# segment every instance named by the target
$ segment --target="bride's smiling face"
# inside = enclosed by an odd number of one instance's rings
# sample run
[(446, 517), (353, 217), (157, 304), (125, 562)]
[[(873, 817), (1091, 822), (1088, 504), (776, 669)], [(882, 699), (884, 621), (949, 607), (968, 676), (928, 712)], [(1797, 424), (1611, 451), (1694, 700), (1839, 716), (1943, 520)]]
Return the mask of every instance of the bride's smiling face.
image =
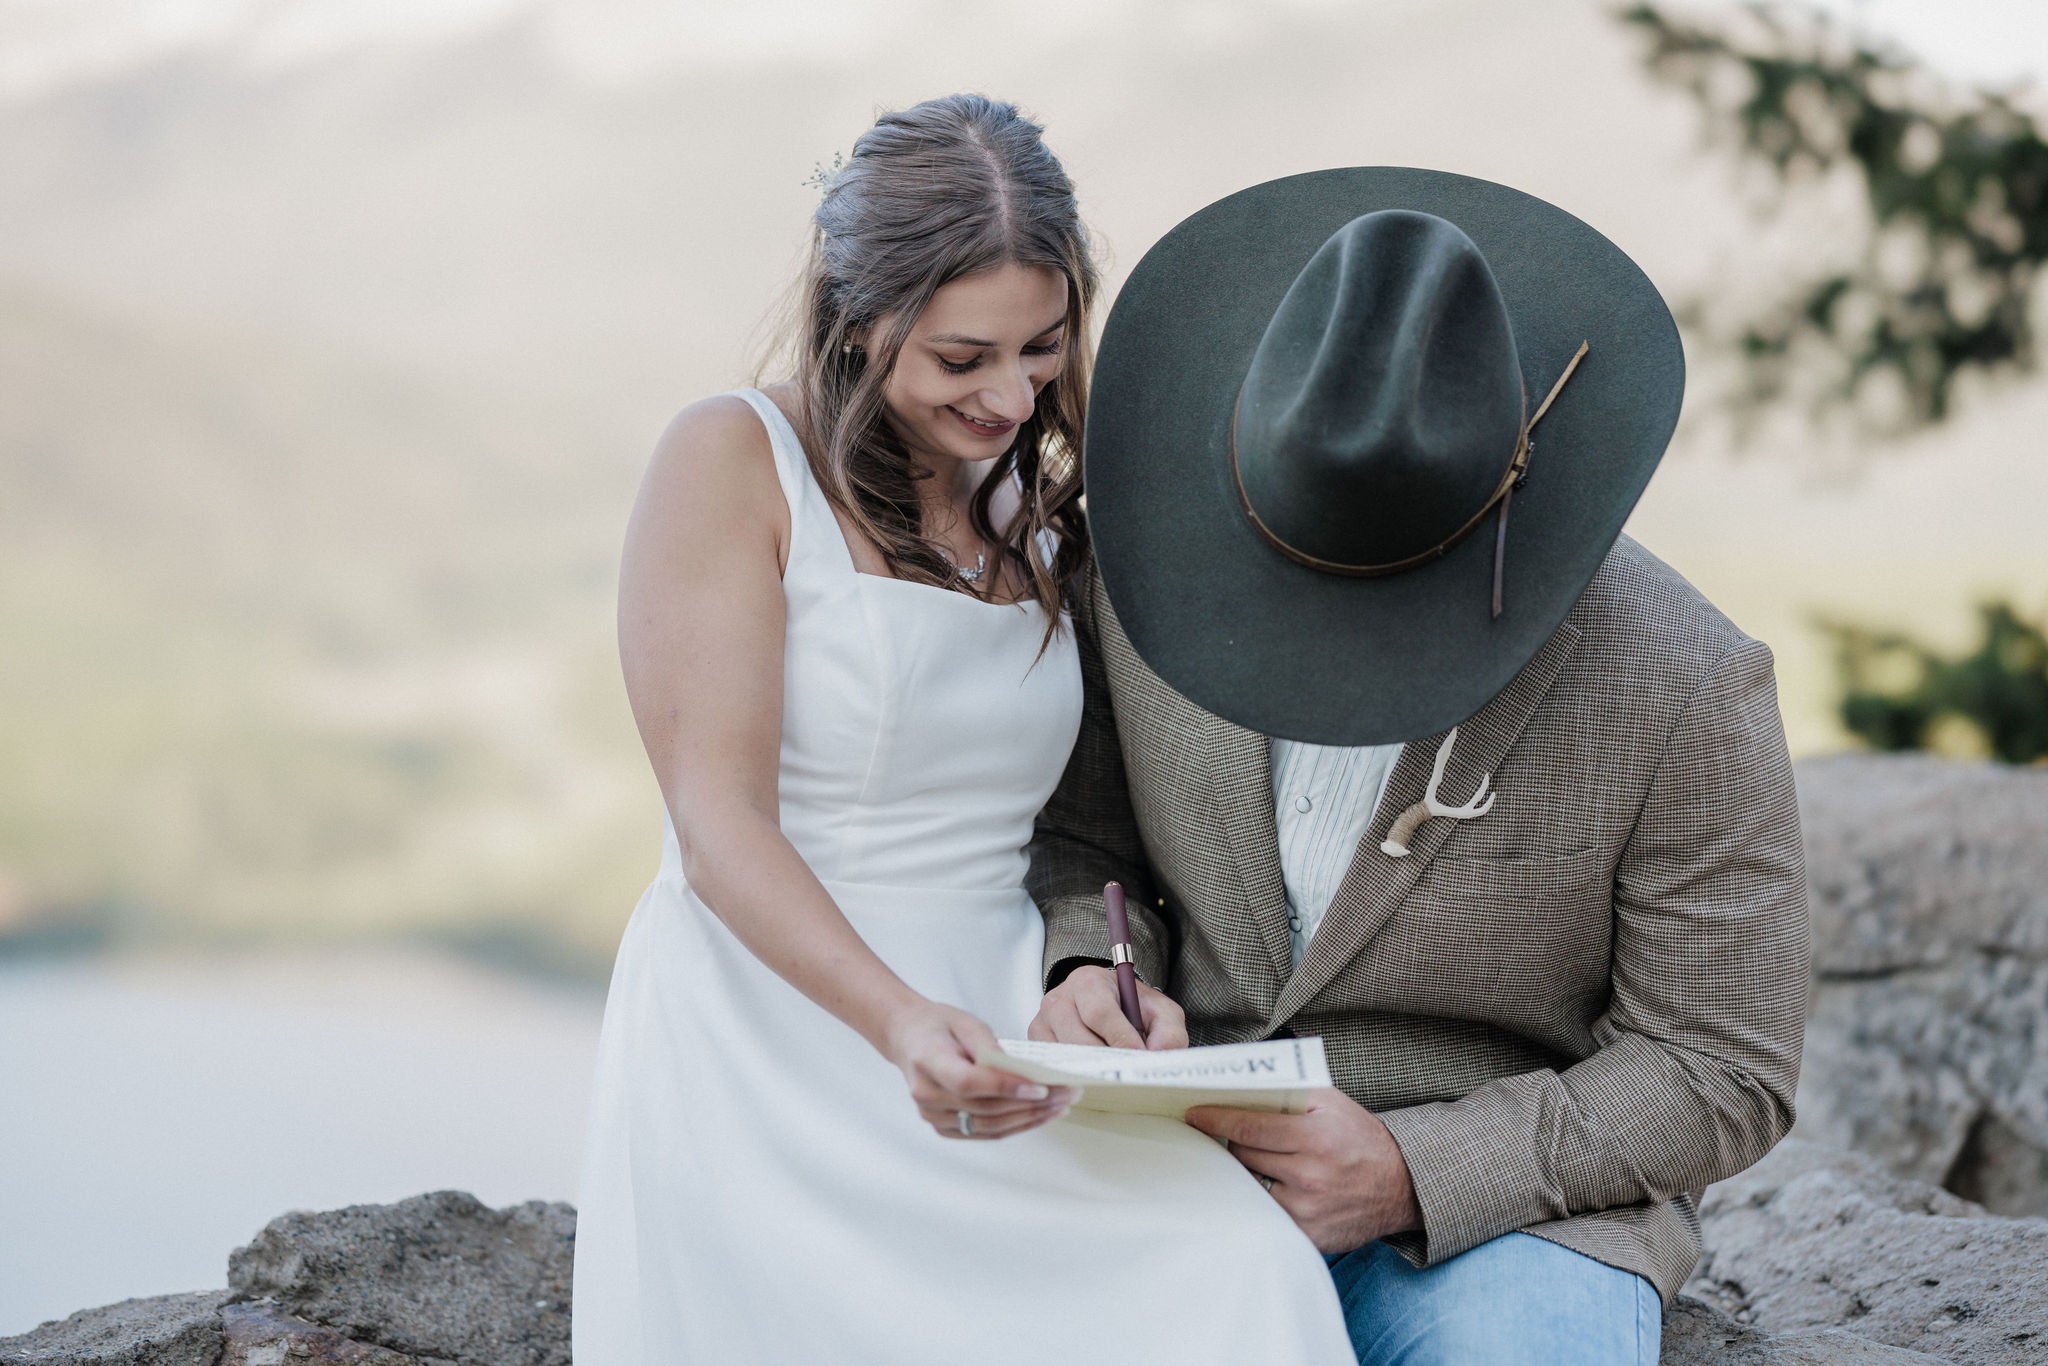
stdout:
[(883, 391), (890, 426), (915, 456), (969, 462), (987, 461), (1004, 453), (1015, 438), (1017, 425), (1032, 416), (1039, 391), (1058, 373), (1066, 326), (1069, 286), (1064, 274), (1048, 267), (1010, 264), (954, 280), (937, 289), (905, 342)]

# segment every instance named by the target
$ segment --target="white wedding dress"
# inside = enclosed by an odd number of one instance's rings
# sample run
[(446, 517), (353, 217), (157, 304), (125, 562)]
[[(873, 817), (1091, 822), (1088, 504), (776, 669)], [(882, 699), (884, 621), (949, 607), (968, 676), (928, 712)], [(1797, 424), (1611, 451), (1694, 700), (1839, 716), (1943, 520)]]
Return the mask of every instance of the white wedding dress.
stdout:
[[(1068, 1363), (1351, 1366), (1354, 1361), (1329, 1275), (1309, 1241), (1221, 1146), (1173, 1120), (1074, 1116), (1023, 1135), (992, 1141), (946, 1140), (917, 1116), (901, 1074), (853, 1032), (757, 961), (685, 884), (673, 829), (665, 824), (664, 862), (625, 930), (606, 1007), (583, 1170), (574, 1277), (574, 1357), (579, 1366), (924, 1366)], [(1021, 884), (1034, 817), (1059, 779), (1078, 728), (1081, 682), (1070, 632), (1040, 655), (1043, 611), (858, 572), (791, 427), (763, 393), (743, 392), (768, 429), (791, 514), (780, 789), (781, 827), (867, 943), (918, 992), (975, 1013), (1003, 1037), (1021, 1037), (1040, 1000), (1042, 920)]]

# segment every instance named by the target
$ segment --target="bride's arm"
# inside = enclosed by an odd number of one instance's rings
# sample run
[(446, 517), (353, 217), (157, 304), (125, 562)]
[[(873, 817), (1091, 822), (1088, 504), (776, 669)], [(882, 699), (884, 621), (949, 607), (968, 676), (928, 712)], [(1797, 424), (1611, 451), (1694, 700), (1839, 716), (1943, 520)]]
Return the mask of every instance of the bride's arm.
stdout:
[(903, 1070), (921, 1112), (940, 1133), (958, 1136), (957, 1112), (971, 1111), (977, 1136), (995, 1137), (1055, 1118), (1069, 1096), (972, 1063), (975, 1048), (995, 1042), (982, 1021), (912, 991), (863, 941), (779, 827), (778, 788), (785, 610), (780, 578), (789, 540), (789, 518), (764, 428), (742, 399), (722, 398), (695, 404), (676, 418), (659, 442), (630, 519), (622, 558), (619, 615), (621, 657), (632, 710), (678, 837), (689, 887), (757, 958), (860, 1035)]

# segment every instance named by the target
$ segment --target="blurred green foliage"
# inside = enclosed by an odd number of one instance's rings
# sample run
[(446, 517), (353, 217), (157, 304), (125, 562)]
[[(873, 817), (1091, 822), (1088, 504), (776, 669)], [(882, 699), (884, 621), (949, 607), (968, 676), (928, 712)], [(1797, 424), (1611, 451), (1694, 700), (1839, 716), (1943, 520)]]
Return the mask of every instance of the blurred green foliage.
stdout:
[(1906, 636), (1838, 623), (1821, 624), (1834, 639), (1843, 691), (1839, 714), (1846, 727), (1875, 748), (1886, 750), (1933, 748), (1940, 727), (1962, 723), (1975, 730), (1975, 739), (1995, 758), (2016, 764), (2048, 761), (2048, 630), (2024, 619), (2007, 603), (1992, 602), (1979, 606), (1982, 639), (1972, 652), (1948, 659)]
[[(1951, 415), (1957, 382), (1966, 374), (2029, 371), (2037, 364), (2034, 301), (2040, 268), (2048, 259), (2048, 143), (2011, 95), (1995, 91), (1957, 92), (1908, 54), (1860, 39), (1812, 8), (1753, 3), (1706, 20), (1677, 18), (1658, 5), (1636, 4), (1617, 11), (1620, 20), (1647, 35), (1646, 65), (1654, 77), (1690, 92), (1708, 117), (1710, 136), (1766, 170), (1777, 187), (1817, 193), (1831, 176), (1853, 171), (1868, 214), (1868, 230), (1850, 259), (1810, 270), (1717, 337), (1698, 303), (1687, 310), (1698, 329), (1728, 346), (1741, 367), (1736, 406), (1752, 415), (1789, 397), (1805, 378), (1817, 410), (1848, 410), (1864, 423), (1901, 431), (1939, 423)], [(1835, 644), (1843, 725), (1878, 750), (1943, 749), (2028, 764), (2048, 758), (2048, 634), (2003, 601), (1979, 606), (1982, 640), (1971, 652), (1952, 659), (1903, 634), (1838, 622), (1820, 623)], [(1892, 410), (1873, 423), (1870, 392), (1891, 388)]]
[(2037, 358), (2030, 302), (2039, 268), (2048, 258), (2048, 149), (2033, 121), (2006, 93), (1957, 93), (1909, 56), (1851, 36), (1818, 11), (1757, 4), (1701, 22), (1676, 19), (1659, 6), (1637, 3), (1617, 15), (1648, 37), (1647, 67), (1656, 78), (1691, 92), (1708, 116), (1711, 136), (1770, 169), (1779, 184), (1812, 184), (1846, 165), (1859, 171), (1872, 228), (1856, 259), (1808, 274), (1731, 329), (1743, 376), (1736, 404), (1752, 412), (1787, 397), (1795, 372), (1825, 360), (1828, 377), (1815, 396), (1818, 408), (1857, 408), (1876, 380), (1897, 391), (1881, 426), (1903, 430), (1938, 422), (1949, 414), (1959, 375), (2032, 368)]

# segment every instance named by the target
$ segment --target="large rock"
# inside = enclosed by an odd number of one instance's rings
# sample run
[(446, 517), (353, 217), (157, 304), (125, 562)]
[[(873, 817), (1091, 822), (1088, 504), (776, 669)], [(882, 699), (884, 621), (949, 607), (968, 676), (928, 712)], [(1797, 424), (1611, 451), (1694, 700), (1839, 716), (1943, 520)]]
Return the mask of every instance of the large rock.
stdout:
[[(131, 1301), (80, 1313), (0, 1343), (0, 1366), (457, 1366), (568, 1365), (568, 1289), (575, 1214), (568, 1206), (535, 1203), (495, 1212), (462, 1193), (443, 1192), (388, 1206), (361, 1206), (319, 1214), (294, 1213), (274, 1221), (230, 1262), (237, 1293), (218, 1291)], [(1665, 1312), (1664, 1366), (1913, 1366), (1933, 1359), (1830, 1327), (1777, 1336), (1734, 1321), (1715, 1306), (1681, 1296)], [(1725, 1287), (1700, 1287), (1726, 1298)]]
[(1812, 900), (1816, 980), (1799, 1097), (1800, 1136), (1872, 1154), (1897, 1174), (1949, 1188), (2006, 1215), (2048, 1215), (2048, 848), (2048, 769), (1960, 763), (1925, 756), (1840, 755), (1801, 763), (1798, 774)]
[(215, 1366), (222, 1355), (224, 1340), (219, 1311), (229, 1292), (216, 1290), (126, 1300), (107, 1306), (79, 1311), (62, 1320), (47, 1322), (26, 1334), (0, 1340), (0, 1362), (10, 1366)]
[(1915, 1366), (1932, 1366), (1940, 1360), (1921, 1353), (1878, 1343), (1838, 1329), (1776, 1337), (1738, 1323), (1708, 1304), (1681, 1294), (1666, 1309), (1663, 1319), (1660, 1366)]
[(1775, 1335), (1843, 1328), (1863, 1338), (1974, 1366), (2037, 1366), (2048, 1359), (2048, 1220), (2003, 1218), (1937, 1188), (1895, 1176), (1872, 1159), (1791, 1139), (1750, 1171), (1710, 1189), (1701, 1207), (1707, 1251), (1687, 1292)]
[(374, 1366), (434, 1366), (435, 1359), (408, 1356), (349, 1338), (330, 1328), (308, 1322), (282, 1311), (270, 1300), (224, 1305), (220, 1314), (225, 1346), (218, 1366)]
[(464, 1192), (438, 1192), (386, 1206), (354, 1206), (332, 1212), (284, 1214), (229, 1257), (229, 1285), (240, 1297), (273, 1299), (283, 1312), (337, 1331), (342, 1337), (408, 1356), (476, 1366), (568, 1366), (575, 1211), (567, 1204), (535, 1202), (493, 1211)]

